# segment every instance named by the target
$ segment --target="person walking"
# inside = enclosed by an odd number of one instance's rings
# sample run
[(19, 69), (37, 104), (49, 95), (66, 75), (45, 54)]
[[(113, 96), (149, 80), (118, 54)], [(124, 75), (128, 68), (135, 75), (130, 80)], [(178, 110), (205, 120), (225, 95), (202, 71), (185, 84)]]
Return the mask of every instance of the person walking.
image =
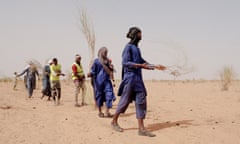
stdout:
[[(91, 68), (91, 72), (88, 75), (88, 77), (92, 77), (94, 86), (95, 96), (96, 103), (98, 108), (99, 112), (98, 116), (102, 118), (103, 117), (112, 117), (112, 115), (110, 112), (110, 108), (112, 108), (112, 104), (114, 100), (115, 101), (116, 98), (114, 94), (112, 81), (114, 81), (113, 76), (113, 68), (107, 56), (108, 52), (108, 49), (105, 47), (103, 47), (99, 49), (98, 54), (98, 58), (95, 59)], [(106, 110), (105, 115), (102, 111), (102, 107), (105, 102)]]
[[(136, 115), (136, 117), (138, 121), (138, 135), (152, 137), (157, 136), (149, 131), (147, 131), (144, 125), (144, 120), (146, 116), (147, 110), (147, 98), (146, 100), (147, 93), (146, 88), (145, 88), (142, 76), (142, 69), (152, 70), (154, 68), (147, 61), (143, 59), (141, 54), (140, 49), (138, 46), (139, 41), (142, 39), (141, 30), (137, 27), (131, 27), (128, 32), (126, 37), (130, 39), (130, 41), (125, 47), (122, 54), (122, 80), (119, 87), (118, 91), (118, 95), (121, 96), (115, 113), (112, 120), (111, 125), (114, 130), (119, 132), (123, 132), (123, 128), (120, 127), (118, 123), (118, 119), (120, 114), (125, 112), (128, 107), (129, 104), (133, 101), (135, 101)], [(163, 66), (160, 67), (163, 71), (166, 68)]]
[(43, 88), (42, 91), (42, 95), (41, 99), (45, 98), (44, 97), (44, 96), (48, 96), (48, 101), (50, 101), (51, 95), (51, 89), (50, 78), (50, 74), (51, 72), (50, 67), (52, 64), (52, 60), (51, 58), (45, 66), (44, 65), (43, 71), (42, 84)]
[(16, 77), (19, 77), (25, 74), (26, 72), (26, 84), (28, 93), (28, 97), (31, 98), (33, 94), (34, 89), (36, 89), (36, 78), (37, 76), (39, 81), (39, 78), (40, 80), (39, 75), (36, 65), (32, 62), (29, 62), (29, 66), (28, 66), (24, 69), (22, 73), (16, 75)]
[[(78, 107), (83, 106), (85, 103), (86, 105), (85, 101), (86, 89), (85, 80), (85, 76), (81, 63), (81, 56), (78, 54), (76, 54), (75, 57), (75, 61), (72, 65), (72, 79), (75, 86), (75, 106)], [(78, 96), (80, 92), (80, 88), (82, 90), (81, 105), (79, 104), (78, 100)]]
[(16, 90), (17, 84), (18, 83), (17, 72), (14, 72), (14, 80), (13, 78), (14, 85), (13, 86), (13, 90)]
[(61, 89), (60, 76), (65, 76), (65, 74), (63, 74), (61, 70), (61, 66), (58, 62), (57, 58), (53, 58), (52, 63), (52, 65), (50, 67), (51, 74), (50, 75), (51, 88), (52, 94), (51, 94), (53, 98), (55, 104), (58, 105), (60, 104), (61, 94)]

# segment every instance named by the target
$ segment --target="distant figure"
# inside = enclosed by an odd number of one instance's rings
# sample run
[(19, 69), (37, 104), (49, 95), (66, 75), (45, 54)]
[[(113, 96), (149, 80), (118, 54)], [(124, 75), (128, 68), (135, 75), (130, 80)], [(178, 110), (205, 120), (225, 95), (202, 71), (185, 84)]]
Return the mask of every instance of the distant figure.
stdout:
[(36, 76), (38, 76), (38, 81), (39, 79), (39, 74), (37, 68), (34, 64), (33, 62), (30, 62), (28, 67), (26, 69), (25, 68), (23, 72), (15, 76), (18, 77), (19, 77), (25, 74), (26, 72), (26, 82), (28, 93), (28, 97), (31, 98), (33, 94), (34, 89), (36, 89)]
[[(75, 57), (75, 61), (72, 66), (72, 79), (75, 86), (75, 105), (76, 107), (83, 106), (85, 103), (86, 88), (85, 81), (85, 76), (81, 63), (81, 56), (77, 54)], [(82, 90), (81, 105), (78, 103), (78, 96), (80, 92), (80, 88)]]
[(61, 66), (62, 65), (58, 64), (58, 62), (57, 58), (53, 58), (52, 63), (52, 65), (50, 67), (51, 72), (50, 75), (51, 88), (52, 94), (53, 99), (56, 105), (59, 105), (60, 103), (61, 95), (61, 91), (60, 76), (64, 76), (66, 75), (62, 73), (61, 70)]
[[(133, 28), (130, 28), (128, 33), (126, 37), (130, 39), (130, 41), (125, 47), (122, 54), (122, 68), (123, 66), (122, 80), (120, 86), (119, 85), (118, 95), (121, 96), (115, 113), (111, 124), (113, 129), (119, 132), (123, 132), (123, 129), (119, 126), (118, 121), (119, 115), (127, 110), (129, 104), (133, 101), (135, 101), (136, 113), (136, 117), (138, 121), (138, 135), (143, 136), (153, 137), (156, 135), (148, 131), (147, 131), (144, 125), (144, 121), (147, 111), (147, 98), (146, 100), (147, 93), (146, 88), (145, 88), (142, 76), (142, 69), (150, 69), (148, 70), (154, 69), (142, 58), (141, 54), (140, 49), (138, 46), (138, 44), (142, 37), (141, 35), (141, 31), (140, 29), (136, 27), (131, 27)], [(166, 67), (162, 66), (162, 70), (166, 69), (164, 68)]]
[(16, 90), (18, 78), (17, 77), (17, 72), (14, 72), (14, 81), (13, 90)]
[[(88, 75), (88, 77), (92, 77), (94, 82), (93, 84), (94, 84), (95, 97), (96, 101), (99, 111), (99, 117), (112, 117), (112, 115), (109, 111), (110, 108), (112, 108), (112, 102), (115, 101), (116, 98), (114, 94), (113, 87), (111, 80), (113, 80), (114, 82), (113, 75), (113, 69), (110, 62), (108, 56), (107, 58), (108, 51), (106, 47), (103, 47), (99, 49), (98, 54), (98, 58), (95, 59), (91, 69), (91, 71)], [(105, 115), (102, 111), (102, 107), (105, 102), (106, 108), (106, 110)]]
[(45, 98), (44, 97), (44, 96), (48, 96), (48, 101), (50, 101), (51, 93), (51, 89), (50, 78), (50, 74), (51, 72), (50, 67), (52, 64), (52, 60), (53, 59), (49, 60), (47, 64), (44, 66), (43, 71), (42, 84), (43, 88), (42, 91), (42, 95), (41, 99)]

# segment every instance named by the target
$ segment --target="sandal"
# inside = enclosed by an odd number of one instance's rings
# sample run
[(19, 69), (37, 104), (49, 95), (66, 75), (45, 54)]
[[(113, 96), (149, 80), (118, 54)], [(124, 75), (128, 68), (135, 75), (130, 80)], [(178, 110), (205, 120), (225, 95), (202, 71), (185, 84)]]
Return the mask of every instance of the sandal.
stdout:
[(142, 136), (155, 137), (156, 135), (150, 132), (151, 131), (143, 130), (139, 130), (138, 133), (138, 135)]
[(123, 128), (122, 128), (117, 124), (115, 124), (111, 123), (112, 129), (118, 132), (123, 132)]
[(101, 118), (104, 118), (104, 113), (101, 112), (97, 115)]

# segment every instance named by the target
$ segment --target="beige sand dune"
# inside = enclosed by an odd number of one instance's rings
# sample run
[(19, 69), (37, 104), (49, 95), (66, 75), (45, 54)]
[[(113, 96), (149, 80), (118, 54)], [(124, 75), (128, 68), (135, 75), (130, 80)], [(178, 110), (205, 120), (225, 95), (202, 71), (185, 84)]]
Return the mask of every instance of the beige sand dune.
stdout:
[[(22, 83), (20, 81), (15, 92), (12, 89), (13, 84), (9, 82), (0, 82), (0, 143), (3, 144), (97, 144), (141, 144), (220, 144), (240, 144), (240, 82), (234, 82), (229, 91), (221, 91), (220, 84), (218, 81), (187, 82), (159, 81), (146, 81), (145, 83), (148, 90), (148, 111), (145, 126), (158, 136), (153, 138), (137, 136), (137, 123), (135, 117), (135, 109), (134, 104), (130, 105), (126, 113), (121, 116), (119, 123), (126, 130), (122, 133), (114, 132), (110, 126), (111, 119), (105, 118), (100, 118), (97, 116), (98, 112), (92, 104), (78, 108), (74, 107), (73, 86), (71, 82), (62, 82), (63, 89), (62, 104), (59, 106), (54, 106), (53, 102), (47, 101), (47, 98), (41, 100), (41, 87), (34, 91), (33, 99), (27, 99), (27, 93)], [(117, 104), (115, 101), (114, 108), (110, 111), (114, 112)], [(90, 96), (87, 102), (93, 103)], [(91, 89), (88, 89), (88, 95), (91, 95)]]

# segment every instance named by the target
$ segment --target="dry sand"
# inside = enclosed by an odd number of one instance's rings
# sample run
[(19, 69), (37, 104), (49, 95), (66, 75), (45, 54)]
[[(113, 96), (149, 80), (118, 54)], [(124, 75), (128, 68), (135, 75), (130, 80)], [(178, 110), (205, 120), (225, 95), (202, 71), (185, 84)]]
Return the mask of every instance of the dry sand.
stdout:
[[(74, 103), (73, 86), (71, 82), (62, 82), (62, 104), (59, 106), (54, 106), (52, 101), (50, 102), (45, 98), (41, 101), (41, 86), (35, 91), (32, 99), (27, 99), (27, 93), (21, 81), (19, 82), (16, 91), (12, 91), (13, 83), (5, 82), (0, 82), (0, 144), (111, 144), (190, 144), (240, 144), (240, 82), (234, 82), (229, 91), (221, 91), (220, 85), (218, 81), (214, 81), (176, 82), (174, 85), (173, 81), (146, 81), (145, 83), (148, 90), (148, 111), (145, 123), (147, 128), (158, 136), (151, 138), (137, 135), (137, 122), (135, 118), (135, 107), (131, 103), (127, 112), (120, 117), (119, 122), (125, 131), (121, 133), (113, 131), (110, 126), (111, 119), (105, 118), (100, 118), (97, 116), (98, 112), (92, 104), (80, 108), (74, 107)], [(115, 101), (112, 111), (114, 113), (117, 103)], [(88, 95), (90, 95), (91, 89), (88, 89)], [(89, 103), (91, 98), (87, 98)]]

